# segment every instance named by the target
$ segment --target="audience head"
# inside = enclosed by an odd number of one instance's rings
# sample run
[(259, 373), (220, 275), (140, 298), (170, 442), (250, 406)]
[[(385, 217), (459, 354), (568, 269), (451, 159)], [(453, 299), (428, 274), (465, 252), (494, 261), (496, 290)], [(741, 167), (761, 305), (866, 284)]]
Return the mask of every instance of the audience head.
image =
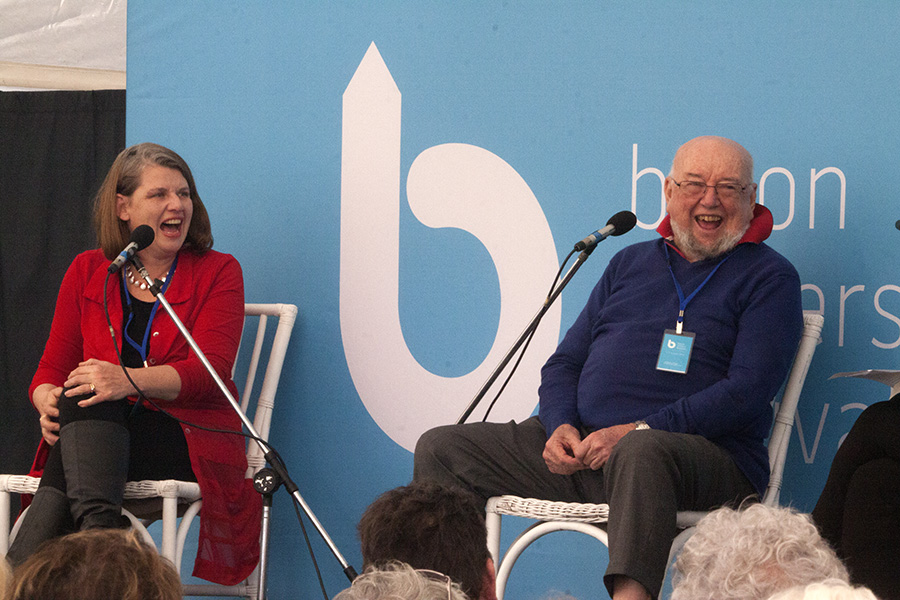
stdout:
[(371, 566), (352, 582), (351, 586), (335, 596), (334, 600), (468, 600), (462, 589), (446, 575), (435, 571), (417, 570), (402, 562), (386, 562), (377, 567)]
[(830, 579), (825, 581), (804, 586), (797, 586), (771, 596), (769, 600), (879, 600), (872, 591), (864, 587), (854, 587), (847, 583), (839, 580)]
[(464, 490), (427, 482), (417, 482), (384, 493), (367, 508), (358, 525), (364, 567), (381, 565), (389, 561), (401, 561), (419, 569), (432, 569), (450, 576), (470, 598), (494, 599), (495, 595), (494, 567), (487, 546), (483, 506), (475, 496)]
[(11, 568), (8, 561), (4, 558), (0, 558), (0, 599), (4, 599), (7, 598), (7, 590), (11, 583)]
[(134, 531), (118, 529), (91, 529), (53, 539), (47, 542), (15, 570), (8, 598), (12, 600), (100, 600), (179, 600), (182, 596), (181, 580), (172, 564), (139, 539)]
[(809, 517), (789, 508), (776, 508), (754, 503), (741, 511), (725, 508), (715, 510), (701, 520), (676, 560), (672, 600), (764, 600), (775, 593), (793, 587), (833, 578), (847, 583), (849, 574), (834, 552), (819, 534)]

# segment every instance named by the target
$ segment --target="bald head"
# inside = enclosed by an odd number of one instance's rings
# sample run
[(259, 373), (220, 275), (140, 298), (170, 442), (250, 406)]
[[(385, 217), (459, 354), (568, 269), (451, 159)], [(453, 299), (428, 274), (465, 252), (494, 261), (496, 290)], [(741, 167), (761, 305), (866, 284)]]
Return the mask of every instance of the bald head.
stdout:
[(683, 169), (686, 163), (690, 163), (694, 159), (699, 156), (707, 157), (712, 156), (719, 156), (723, 160), (736, 165), (744, 183), (749, 183), (753, 181), (753, 159), (749, 152), (740, 144), (731, 139), (719, 136), (699, 136), (683, 144), (677, 151), (673, 160), (670, 176)]

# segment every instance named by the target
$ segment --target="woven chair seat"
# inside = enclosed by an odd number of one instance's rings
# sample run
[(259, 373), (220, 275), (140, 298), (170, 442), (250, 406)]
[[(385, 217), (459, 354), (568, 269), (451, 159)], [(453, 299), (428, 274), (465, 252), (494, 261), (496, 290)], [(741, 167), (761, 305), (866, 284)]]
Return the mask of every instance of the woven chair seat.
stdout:
[[(158, 481), (146, 480), (125, 483), (125, 500), (135, 500), (149, 498), (174, 497), (182, 501), (192, 502), (201, 498), (200, 489), (198, 483), (173, 480), (164, 480)], [(10, 492), (20, 494), (33, 494), (37, 491), (41, 478), (21, 475), (0, 475), (0, 492)]]
[(486, 507), (487, 512), (529, 518), (544, 521), (558, 521), (592, 523), (608, 522), (609, 508), (608, 504), (597, 504), (551, 501), (507, 495), (490, 498)]

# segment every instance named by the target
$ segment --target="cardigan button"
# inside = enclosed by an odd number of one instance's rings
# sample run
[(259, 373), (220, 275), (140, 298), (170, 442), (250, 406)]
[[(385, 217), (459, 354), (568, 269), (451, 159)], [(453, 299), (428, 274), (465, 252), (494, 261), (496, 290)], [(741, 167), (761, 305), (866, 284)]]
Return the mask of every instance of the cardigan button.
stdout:
[(159, 335), (159, 332), (158, 331), (154, 331), (152, 334), (153, 337), (155, 337)]
[(156, 360), (154, 358), (150, 358), (148, 361), (149, 364), (154, 365), (156, 364)]

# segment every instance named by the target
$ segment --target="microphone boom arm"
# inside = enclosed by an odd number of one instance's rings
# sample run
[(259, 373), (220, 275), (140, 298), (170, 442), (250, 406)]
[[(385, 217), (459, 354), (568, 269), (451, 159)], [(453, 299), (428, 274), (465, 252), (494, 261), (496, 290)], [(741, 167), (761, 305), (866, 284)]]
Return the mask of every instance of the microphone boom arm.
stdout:
[[(299, 492), (298, 486), (290, 478), (285, 467), (280, 460), (274, 459), (274, 454), (261, 439), (253, 424), (244, 413), (224, 382), (215, 370), (164, 296), (158, 283), (151, 278), (138, 257), (134, 255), (131, 259), (142, 277), (148, 284), (151, 290), (186, 340), (191, 348), (214, 380), (220, 390), (238, 415), (247, 431), (260, 448), (264, 457), (271, 467), (282, 479), (285, 487), (316, 529), (342, 567), (343, 571), (351, 582), (356, 578), (357, 574), (354, 568), (347, 562)], [(261, 557), (261, 565), (266, 560)]]
[(552, 304), (590, 255), (596, 247), (596, 244), (586, 248), (578, 257), (575, 262), (563, 278), (547, 297), (541, 307), (518, 338), (506, 353), (492, 373), (484, 383), (478, 392), (457, 420), (456, 424), (463, 424), (473, 412), (520, 347), (538, 326), (541, 320)]

